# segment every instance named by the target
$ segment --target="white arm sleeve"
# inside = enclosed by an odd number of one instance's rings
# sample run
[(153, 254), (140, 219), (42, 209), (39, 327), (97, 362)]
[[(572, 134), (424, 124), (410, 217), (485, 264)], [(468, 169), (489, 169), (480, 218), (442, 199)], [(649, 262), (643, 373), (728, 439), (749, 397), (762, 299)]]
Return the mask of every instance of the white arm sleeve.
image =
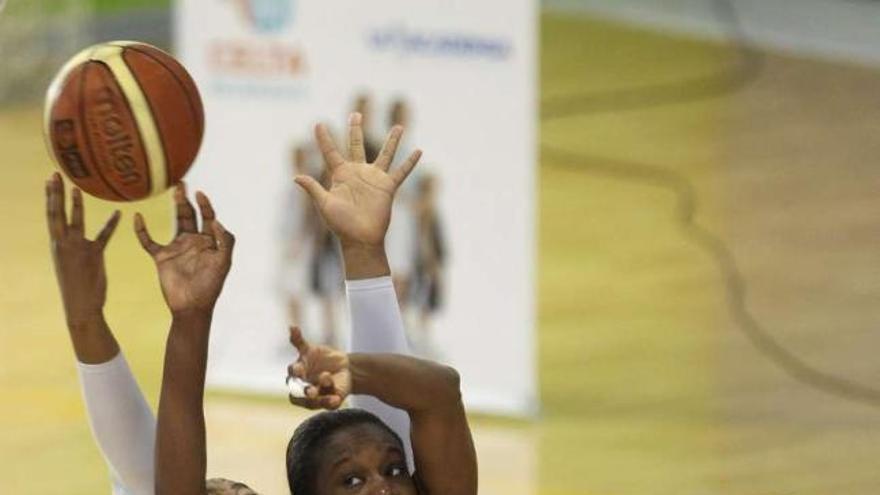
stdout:
[(107, 362), (95, 365), (78, 363), (78, 370), (85, 404), (94, 438), (100, 449), (110, 470), (114, 495), (154, 495), (154, 459), (156, 420), (139, 387), (121, 351), (117, 356)]
[[(347, 280), (346, 285), (351, 324), (350, 352), (410, 354), (402, 318), (391, 277), (381, 277), (372, 279), (356, 280)], [(392, 407), (371, 396), (352, 396), (352, 405), (370, 412), (377, 416), (397, 433), (403, 441), (410, 470), (414, 467), (410, 433), (410, 419), (405, 411)]]

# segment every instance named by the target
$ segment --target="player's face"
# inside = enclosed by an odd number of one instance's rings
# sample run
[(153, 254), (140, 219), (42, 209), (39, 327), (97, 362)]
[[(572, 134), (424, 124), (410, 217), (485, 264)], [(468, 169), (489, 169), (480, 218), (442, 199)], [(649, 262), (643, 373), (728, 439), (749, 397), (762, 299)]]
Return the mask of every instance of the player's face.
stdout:
[(416, 495), (417, 491), (413, 480), (408, 471), (404, 452), (394, 437), (386, 431), (375, 425), (364, 424), (344, 429), (333, 434), (321, 455), (317, 486), (317, 494), (322, 495), (352, 494), (365, 495)]

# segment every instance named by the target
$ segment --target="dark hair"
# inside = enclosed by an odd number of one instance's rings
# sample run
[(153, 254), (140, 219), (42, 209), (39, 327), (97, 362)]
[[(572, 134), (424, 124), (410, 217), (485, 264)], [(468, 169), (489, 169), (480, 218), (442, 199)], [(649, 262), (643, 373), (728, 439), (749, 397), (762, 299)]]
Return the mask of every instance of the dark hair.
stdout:
[(206, 481), (206, 493), (209, 495), (235, 495), (245, 493), (255, 494), (256, 492), (245, 484), (221, 478), (213, 478)]
[(403, 451), (403, 443), (398, 435), (380, 419), (372, 413), (361, 409), (350, 408), (333, 411), (326, 411), (311, 417), (300, 425), (295, 431), (287, 447), (286, 461), (288, 484), (292, 495), (314, 495), (319, 456), (322, 449), (333, 434), (343, 429), (364, 424), (377, 426), (391, 435)]

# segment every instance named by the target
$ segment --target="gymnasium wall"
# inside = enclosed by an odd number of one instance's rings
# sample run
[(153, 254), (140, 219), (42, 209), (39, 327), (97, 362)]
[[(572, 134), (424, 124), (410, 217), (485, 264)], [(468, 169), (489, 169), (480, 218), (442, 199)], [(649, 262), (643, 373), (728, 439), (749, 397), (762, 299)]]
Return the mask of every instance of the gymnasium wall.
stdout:
[(845, 59), (868, 65), (880, 65), (880, 31), (877, 27), (880, 16), (880, 2), (867, 0), (657, 0), (544, 0), (543, 5), (549, 11), (572, 13), (583, 12), (610, 19), (714, 39), (726, 39), (730, 37), (730, 28), (723, 18), (725, 12), (733, 9), (750, 41), (767, 49), (824, 58)]

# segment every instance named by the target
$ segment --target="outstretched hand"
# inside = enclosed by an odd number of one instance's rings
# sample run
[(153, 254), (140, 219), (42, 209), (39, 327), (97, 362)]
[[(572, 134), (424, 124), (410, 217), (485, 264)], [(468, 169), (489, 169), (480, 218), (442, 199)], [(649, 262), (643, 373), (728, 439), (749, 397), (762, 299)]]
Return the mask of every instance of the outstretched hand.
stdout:
[(401, 166), (389, 172), (403, 133), (402, 126), (393, 126), (375, 162), (367, 164), (361, 114), (355, 113), (350, 116), (349, 129), (349, 155), (347, 159), (338, 151), (326, 127), (322, 124), (316, 125), (315, 134), (330, 177), (329, 191), (312, 177), (304, 175), (296, 176), (296, 182), (307, 191), (327, 225), (337, 236), (343, 246), (373, 247), (382, 246), (390, 222), (392, 201), (397, 190), (417, 164), (421, 156), (421, 150), (414, 151)]
[(290, 332), (290, 342), (299, 351), (299, 359), (288, 367), (288, 378), (298, 378), (310, 384), (305, 390), (306, 398), (297, 398), (290, 394), (290, 401), (295, 405), (310, 409), (336, 409), (340, 407), (351, 392), (352, 386), (352, 380), (348, 357), (346, 353), (327, 346), (312, 346), (304, 338), (301, 331), (298, 327), (291, 327)]
[(134, 223), (136, 234), (143, 248), (151, 255), (157, 266), (161, 287), (167, 304), (172, 313), (192, 311), (212, 311), (215, 303), (221, 292), (223, 284), (231, 266), (232, 255), (235, 239), (216, 218), (214, 210), (207, 196), (200, 192), (195, 195), (202, 218), (202, 228), (199, 232), (197, 216), (194, 208), (187, 198), (185, 185), (181, 183), (176, 189), (174, 195), (177, 213), (177, 233), (171, 243), (164, 246), (155, 242), (149, 234), (142, 215), (136, 214)]
[(71, 218), (68, 223), (65, 207), (65, 187), (60, 175), (56, 172), (45, 185), (47, 220), (56, 275), (61, 292), (68, 325), (77, 326), (102, 317), (107, 291), (107, 282), (104, 259), (104, 251), (119, 222), (120, 211), (114, 212), (95, 239), (86, 239), (82, 191), (73, 187)]

